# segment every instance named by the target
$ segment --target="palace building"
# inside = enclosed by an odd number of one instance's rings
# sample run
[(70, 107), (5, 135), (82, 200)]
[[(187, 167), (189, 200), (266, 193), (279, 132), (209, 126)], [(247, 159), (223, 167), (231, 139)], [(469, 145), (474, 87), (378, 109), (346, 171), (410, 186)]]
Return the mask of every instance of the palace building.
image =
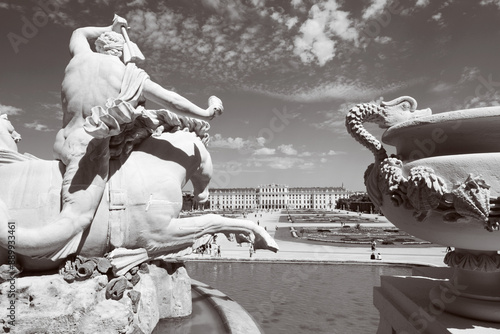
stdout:
[(273, 184), (263, 185), (254, 188), (222, 188), (210, 189), (209, 200), (211, 210), (266, 209), (309, 209), (330, 210), (334, 209), (338, 200), (342, 198), (349, 198), (354, 192), (348, 191), (343, 187), (290, 187), (286, 185)]

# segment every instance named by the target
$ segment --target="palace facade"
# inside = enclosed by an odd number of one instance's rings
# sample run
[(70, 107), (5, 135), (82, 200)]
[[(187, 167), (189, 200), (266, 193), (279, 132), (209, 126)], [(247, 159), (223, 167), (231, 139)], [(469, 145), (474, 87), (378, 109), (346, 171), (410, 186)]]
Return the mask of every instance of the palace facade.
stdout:
[(342, 198), (349, 198), (354, 192), (347, 190), (343, 187), (290, 187), (286, 185), (273, 184), (263, 185), (254, 188), (220, 188), (210, 189), (209, 200), (211, 210), (225, 210), (230, 209), (234, 210), (243, 209), (253, 210), (258, 209), (309, 209), (330, 210), (334, 209), (338, 200)]

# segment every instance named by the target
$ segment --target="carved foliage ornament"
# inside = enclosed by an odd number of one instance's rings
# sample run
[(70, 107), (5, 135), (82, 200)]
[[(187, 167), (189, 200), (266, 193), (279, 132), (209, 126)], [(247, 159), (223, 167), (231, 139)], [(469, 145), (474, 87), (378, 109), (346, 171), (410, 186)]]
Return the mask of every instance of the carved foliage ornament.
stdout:
[(346, 117), (346, 126), (349, 133), (359, 142), (373, 153), (375, 158), (375, 163), (369, 166), (365, 173), (365, 183), (369, 195), (373, 202), (381, 208), (387, 203), (383, 203), (384, 195), (389, 196), (394, 206), (402, 206), (413, 211), (414, 217), (419, 221), (423, 221), (430, 213), (440, 213), (446, 222), (459, 222), (463, 220), (471, 219), (484, 223), (484, 227), (489, 231), (498, 230), (498, 223), (490, 218), (490, 187), (481, 176), (475, 176), (471, 174), (462, 183), (454, 185), (449, 189), (450, 182), (446, 181), (442, 176), (436, 174), (432, 168), (424, 166), (413, 167), (406, 173), (404, 169), (404, 162), (397, 156), (388, 156), (382, 144), (364, 128), (363, 123), (368, 122), (376, 123), (382, 128), (387, 128), (395, 124), (422, 116), (430, 115), (430, 109), (418, 111), (416, 101), (410, 97), (401, 97), (391, 101), (383, 103), (379, 106), (372, 104), (358, 104), (350, 110)]

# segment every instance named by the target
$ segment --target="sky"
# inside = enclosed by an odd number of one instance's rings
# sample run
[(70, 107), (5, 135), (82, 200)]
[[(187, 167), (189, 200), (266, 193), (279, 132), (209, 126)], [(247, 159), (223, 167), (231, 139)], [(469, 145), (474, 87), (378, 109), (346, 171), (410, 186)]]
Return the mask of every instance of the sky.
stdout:
[[(475, 107), (498, 105), (500, 81), (500, 0), (461, 1), (399, 0), (326, 0), (314, 1), (226, 0), (172, 1), (140, 0), (117, 1), (109, 0), (36, 0), (10, 1), (0, 0), (0, 113), (6, 113), (23, 139), (19, 145), (19, 151), (33, 154), (44, 159), (52, 159), (52, 145), (62, 122), (60, 90), (65, 68), (70, 59), (68, 44), (72, 31), (78, 27), (111, 25), (114, 13), (128, 19), (130, 37), (139, 47), (147, 59), (141, 66), (155, 82), (182, 95), (205, 109), (210, 95), (217, 95), (224, 102), (224, 114), (211, 121), (209, 150), (216, 170), (210, 187), (255, 187), (262, 184), (277, 183), (295, 187), (344, 185), (349, 190), (364, 190), (363, 172), (373, 160), (372, 155), (347, 134), (344, 123), (346, 112), (358, 103), (387, 101), (405, 95), (415, 97), (420, 108), (430, 108), (436, 113)], [(366, 126), (374, 135), (379, 136), (384, 132), (376, 127)]]

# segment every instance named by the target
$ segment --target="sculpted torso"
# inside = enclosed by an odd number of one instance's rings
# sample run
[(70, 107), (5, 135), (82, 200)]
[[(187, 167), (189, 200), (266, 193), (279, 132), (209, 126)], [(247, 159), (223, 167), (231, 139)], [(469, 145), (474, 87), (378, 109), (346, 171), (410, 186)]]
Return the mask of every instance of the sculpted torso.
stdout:
[(104, 106), (108, 98), (118, 96), (125, 71), (125, 66), (118, 57), (96, 53), (90, 51), (79, 53), (73, 57), (66, 68), (65, 75), (62, 85), (62, 106), (64, 115), (63, 118), (63, 129), (58, 133), (54, 149), (57, 155), (61, 153), (61, 146), (70, 133), (82, 127), (86, 117), (91, 115), (91, 108), (97, 106)]
[[(34, 270), (51, 268), (68, 256), (89, 249), (102, 255), (107, 247), (143, 248), (151, 255), (170, 255), (185, 250), (205, 234), (221, 233), (243, 235), (244, 239), (253, 241), (255, 247), (276, 251), (278, 247), (274, 241), (264, 230), (251, 222), (212, 215), (200, 217), (178, 218), (182, 205), (182, 187), (188, 180), (192, 181), (195, 196), (200, 202), (206, 200), (212, 171), (210, 156), (202, 141), (209, 124), (194, 117), (209, 119), (222, 113), (222, 103), (217, 97), (210, 97), (208, 109), (201, 108), (175, 92), (167, 90), (151, 80), (141, 69), (135, 72), (135, 67), (123, 65), (119, 49), (124, 43), (114, 31), (127, 24), (116, 19), (112, 26), (78, 28), (73, 33), (69, 44), (72, 58), (67, 67), (62, 85), (63, 128), (58, 132), (54, 148), (55, 156), (61, 163), (29, 161), (22, 165), (4, 167), (0, 176), (12, 183), (12, 188), (19, 194), (19, 176), (25, 184), (35, 184), (42, 197), (48, 200), (43, 205), (31, 199), (32, 190), (20, 192), (31, 196), (15, 196), (33, 206), (31, 210), (15, 210), (24, 206), (17, 203), (5, 205), (3, 200), (11, 200), (14, 196), (1, 197), (6, 192), (0, 192), (0, 264), (5, 263), (8, 245), (8, 222), (12, 214), (17, 222), (16, 233), (21, 236), (16, 242), (16, 252), (26, 268)], [(139, 123), (130, 148), (121, 159), (114, 159), (110, 169), (110, 148), (118, 141), (126, 142), (128, 133), (139, 114), (149, 117), (150, 122)], [(136, 108), (138, 103), (146, 100), (154, 102), (166, 109), (145, 112), (144, 108)], [(28, 176), (43, 175), (31, 172), (44, 166), (48, 177), (42, 177), (44, 184), (24, 180)], [(95, 50), (107, 52), (111, 55), (93, 52), (88, 42), (96, 37), (101, 44)], [(162, 121), (166, 124), (166, 133), (159, 132), (155, 138), (150, 135)], [(119, 107), (106, 105), (108, 100), (123, 99)], [(102, 132), (87, 131), (83, 124), (98, 126)], [(111, 220), (116, 228), (114, 233), (108, 227)], [(126, 93), (121, 92), (123, 80)], [(97, 237), (93, 237), (92, 230), (97, 232)], [(114, 132), (106, 131), (113, 127)]]

